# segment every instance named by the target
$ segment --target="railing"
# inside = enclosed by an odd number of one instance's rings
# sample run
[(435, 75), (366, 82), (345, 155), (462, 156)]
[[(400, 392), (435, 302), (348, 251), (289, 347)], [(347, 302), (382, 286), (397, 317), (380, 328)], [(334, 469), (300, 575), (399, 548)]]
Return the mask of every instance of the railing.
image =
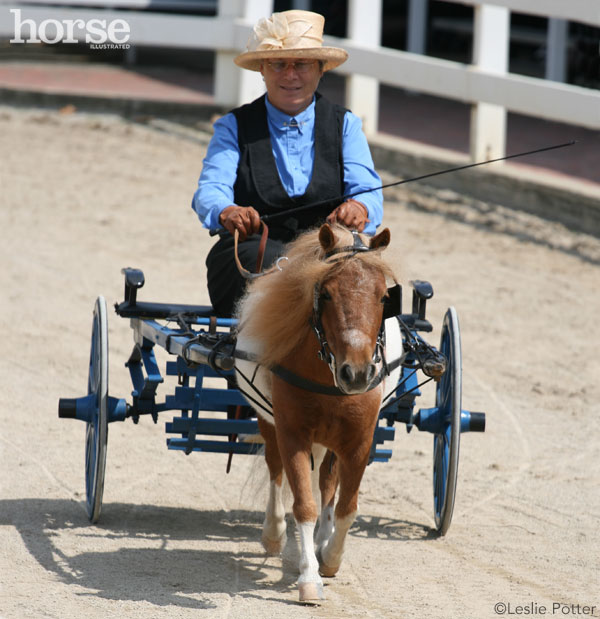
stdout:
[[(463, 64), (379, 46), (383, 0), (349, 0), (348, 39), (326, 37), (325, 44), (347, 48), (351, 57), (336, 71), (346, 76), (346, 105), (362, 118), (367, 133), (376, 133), (379, 83), (471, 103), (471, 158), (476, 159), (504, 156), (506, 110), (600, 130), (600, 90), (508, 73), (508, 49), (510, 37), (510, 11), (548, 17), (552, 20), (568, 20), (600, 27), (600, 0), (460, 0), (461, 4), (474, 5), (474, 39), (472, 64)], [(126, 19), (130, 27), (130, 44), (137, 45), (216, 49), (214, 101), (228, 107), (249, 101), (265, 91), (260, 74), (238, 69), (231, 60), (245, 47), (252, 26), (259, 17), (271, 15), (273, 0), (218, 0), (217, 16), (211, 17), (152, 12), (153, 3), (137, 0), (112, 0), (103, 3), (99, 0), (93, 4), (115, 7), (100, 11), (103, 19)], [(81, 7), (82, 0), (74, 0), (73, 7), (51, 6), (53, 0), (19, 1), (0, 0), (0, 37), (12, 37), (15, 22), (9, 8), (21, 8), (24, 17), (35, 21), (98, 18), (99, 8)], [(132, 5), (148, 5), (145, 11), (120, 11), (116, 8), (128, 8)], [(412, 0), (411, 7), (422, 5), (425, 0)], [(418, 15), (413, 15), (412, 24), (418, 23)]]

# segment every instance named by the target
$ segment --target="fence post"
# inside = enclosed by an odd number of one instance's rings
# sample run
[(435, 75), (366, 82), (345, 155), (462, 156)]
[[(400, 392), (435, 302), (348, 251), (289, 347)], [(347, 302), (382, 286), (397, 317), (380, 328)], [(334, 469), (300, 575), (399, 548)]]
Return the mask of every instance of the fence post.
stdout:
[(412, 53), (421, 54), (426, 54), (427, 39), (426, 35), (427, 29), (428, 0), (410, 0), (409, 4), (408, 13), (407, 40), (407, 51)]
[[(261, 74), (257, 72), (241, 69), (234, 64), (233, 59), (239, 54), (241, 50), (218, 50), (215, 57), (214, 86), (214, 94), (215, 102), (220, 105), (235, 107), (250, 102), (262, 94), (265, 90)], [(218, 18), (230, 18), (233, 28), (233, 23), (236, 18), (242, 18), (254, 24), (260, 17), (269, 17), (273, 10), (273, 0), (219, 0), (218, 7)]]
[[(346, 105), (363, 121), (363, 128), (366, 134), (372, 134), (376, 132), (378, 127), (379, 83), (376, 79), (362, 75), (349, 75), (346, 79), (346, 89), (345, 94)], [(381, 40), (381, 30), (382, 0), (372, 0), (368, 3), (364, 0), (350, 0), (348, 10), (348, 28), (347, 37), (357, 43), (368, 46), (379, 47)]]
[[(474, 10), (474, 27), (473, 62), (474, 68), (491, 73), (506, 74), (508, 66), (509, 43), (510, 35), (510, 11), (504, 7), (485, 5), (475, 5)], [(504, 156), (506, 143), (506, 109), (500, 106), (482, 102), (472, 104), (471, 113), (470, 136), (470, 150), (471, 158), (476, 161)]]
[(548, 18), (548, 25), (546, 51), (546, 55), (545, 78), (554, 81), (565, 82), (567, 69), (566, 62), (566, 57), (568, 37), (568, 21), (560, 19)]

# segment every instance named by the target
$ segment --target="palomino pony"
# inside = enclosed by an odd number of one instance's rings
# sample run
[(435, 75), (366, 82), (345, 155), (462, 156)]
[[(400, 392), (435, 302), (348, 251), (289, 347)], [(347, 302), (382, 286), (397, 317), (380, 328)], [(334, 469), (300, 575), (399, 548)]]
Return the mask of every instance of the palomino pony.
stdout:
[[(262, 542), (268, 554), (280, 554), (286, 541), (285, 511), (282, 499), (282, 480), (285, 473), (293, 494), (293, 510), (301, 546), (299, 589), (300, 602), (323, 600), (322, 576), (334, 576), (340, 568), (346, 535), (357, 514), (359, 486), (369, 459), (370, 449), (384, 391), (397, 384), (398, 372), (386, 373), (386, 360), (396, 359), (395, 368), (403, 348), (397, 320), (384, 320), (384, 304), (388, 296), (387, 282), (395, 279), (392, 272), (380, 255), (391, 239), (388, 229), (369, 239), (338, 225), (325, 225), (318, 230), (306, 233), (288, 246), (287, 261), (265, 277), (253, 280), (239, 306), (238, 348), (247, 359), (236, 362), (240, 390), (262, 405), (257, 407), (260, 431), (265, 441), (265, 455), (270, 474), (270, 491), (263, 528)], [(319, 464), (319, 484), (322, 508), (316, 539), (314, 533), (318, 515), (311, 485), (311, 465), (316, 468)], [(334, 511), (334, 499), (339, 485), (339, 495)]]

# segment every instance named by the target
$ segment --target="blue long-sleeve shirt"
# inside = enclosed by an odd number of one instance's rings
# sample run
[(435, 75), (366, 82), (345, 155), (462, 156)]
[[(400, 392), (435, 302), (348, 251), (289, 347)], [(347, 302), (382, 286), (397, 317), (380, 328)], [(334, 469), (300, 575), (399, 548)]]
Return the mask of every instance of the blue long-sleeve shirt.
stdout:
[[(197, 213), (204, 226), (210, 229), (220, 229), (219, 216), (224, 208), (234, 204), (234, 190), (240, 153), (238, 143), (237, 121), (234, 113), (229, 113), (215, 122), (213, 136), (209, 144), (198, 186), (192, 201), (192, 207)], [(267, 116), (273, 153), (281, 181), (287, 193), (292, 197), (303, 195), (311, 180), (314, 158), (315, 99), (304, 111), (292, 118), (276, 108), (266, 99)], [(381, 186), (381, 181), (374, 169), (372, 158), (360, 119), (350, 112), (346, 112), (344, 119), (342, 148), (344, 171), (344, 191), (346, 195), (358, 191)], [(381, 223), (383, 212), (383, 201), (381, 189), (353, 197), (367, 206), (369, 221), (365, 228), (365, 234), (374, 234), (377, 226)], [(298, 126), (290, 126), (294, 118)]]

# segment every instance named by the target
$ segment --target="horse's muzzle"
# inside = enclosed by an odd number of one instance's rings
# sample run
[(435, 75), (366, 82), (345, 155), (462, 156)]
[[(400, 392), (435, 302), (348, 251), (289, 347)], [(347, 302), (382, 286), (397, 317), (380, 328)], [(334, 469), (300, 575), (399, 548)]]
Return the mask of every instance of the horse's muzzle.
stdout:
[(355, 394), (364, 393), (369, 387), (375, 377), (376, 371), (376, 365), (372, 362), (360, 366), (356, 366), (350, 363), (345, 363), (340, 366), (337, 372), (337, 379), (338, 387), (347, 394)]

